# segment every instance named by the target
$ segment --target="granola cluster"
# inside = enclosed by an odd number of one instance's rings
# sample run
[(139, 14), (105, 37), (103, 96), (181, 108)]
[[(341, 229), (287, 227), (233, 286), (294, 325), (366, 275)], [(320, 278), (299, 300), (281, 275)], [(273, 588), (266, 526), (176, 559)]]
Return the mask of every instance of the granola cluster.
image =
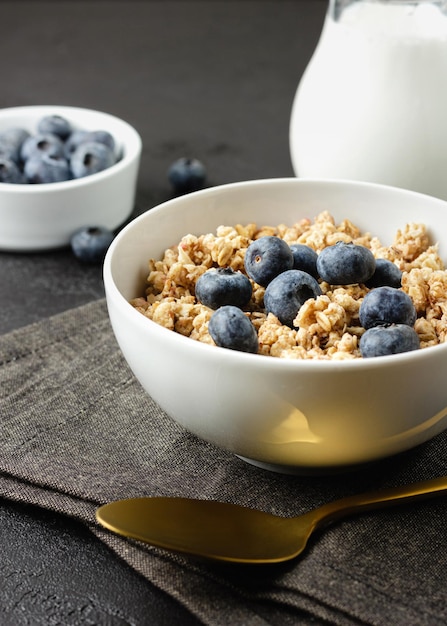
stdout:
[[(378, 238), (362, 232), (347, 219), (337, 225), (330, 212), (322, 212), (314, 220), (304, 219), (291, 226), (284, 225), (259, 227), (255, 224), (228, 226), (220, 226), (215, 234), (185, 235), (176, 247), (167, 249), (161, 260), (150, 259), (145, 296), (136, 298), (130, 302), (141, 313), (158, 324), (196, 340), (215, 345), (208, 331), (208, 322), (213, 312), (195, 299), (195, 282), (204, 272), (213, 267), (228, 267), (244, 272), (244, 256), (247, 248), (253, 240), (266, 235), (275, 235), (285, 240), (288, 244), (299, 243), (308, 245), (318, 252), (338, 241), (351, 242), (370, 248), (375, 257), (391, 260), (403, 272), (402, 288), (413, 299), (418, 315), (415, 328), (423, 348), (445, 342), (447, 335), (447, 272), (435, 246), (431, 244), (425, 224), (410, 223), (396, 233), (392, 246), (384, 246)], [(293, 329), (281, 324), (273, 314), (266, 314), (263, 308), (264, 288), (252, 281), (253, 293), (246, 312), (259, 333), (259, 354), (292, 359), (347, 359), (360, 358), (359, 340), (364, 330), (359, 323), (359, 309), (363, 298), (369, 290), (364, 284), (341, 286), (321, 282), (322, 295), (305, 303), (298, 312)]]

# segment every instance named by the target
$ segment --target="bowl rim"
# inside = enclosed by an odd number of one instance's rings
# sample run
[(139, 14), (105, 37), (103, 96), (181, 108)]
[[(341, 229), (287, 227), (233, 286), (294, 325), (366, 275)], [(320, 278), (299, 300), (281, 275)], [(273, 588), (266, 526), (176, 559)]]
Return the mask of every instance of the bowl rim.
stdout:
[[(16, 194), (28, 194), (45, 193), (51, 190), (58, 191), (85, 186), (94, 182), (109, 178), (125, 169), (140, 156), (142, 149), (142, 138), (136, 129), (126, 121), (112, 114), (103, 111), (81, 107), (65, 105), (24, 105), (26, 106), (9, 107), (0, 109), (0, 121), (5, 117), (17, 115), (25, 115), (29, 113), (47, 115), (52, 111), (56, 114), (64, 114), (68, 117), (72, 115), (89, 114), (97, 115), (103, 118), (121, 126), (127, 133), (126, 142), (122, 141), (121, 151), (123, 152), (118, 161), (105, 170), (80, 178), (57, 182), (36, 184), (18, 184), (1, 182), (0, 187), (0, 192), (5, 191)], [(107, 128), (99, 128), (96, 130), (107, 130)]]
[[(414, 351), (371, 358), (338, 359), (292, 359), (271, 357), (267, 355), (253, 354), (216, 346), (197, 341), (166, 328), (144, 316), (129, 303), (119, 290), (113, 278), (112, 261), (116, 251), (122, 241), (130, 231), (136, 228), (148, 218), (148, 214), (163, 211), (165, 207), (177, 204), (184, 196), (179, 196), (160, 203), (131, 220), (116, 236), (107, 251), (103, 265), (103, 278), (108, 308), (112, 301), (123, 314), (130, 317), (144, 333), (161, 335), (164, 343), (181, 342), (191, 350), (208, 355), (213, 360), (243, 363), (244, 360), (257, 368), (272, 367), (287, 370), (315, 369), (327, 371), (342, 368), (348, 372), (352, 370), (358, 371), (402, 367), (409, 363), (424, 361), (432, 355), (447, 351), (447, 342)], [(189, 198), (199, 195), (211, 195), (244, 186), (253, 186), (268, 185), (272, 183), (281, 184), (303, 185), (314, 184), (341, 187), (349, 186), (362, 189), (375, 188), (399, 194), (419, 196), (444, 206), (447, 210), (447, 202), (421, 193), (380, 184), (360, 181), (285, 177), (286, 178), (258, 179), (223, 184), (187, 194)]]

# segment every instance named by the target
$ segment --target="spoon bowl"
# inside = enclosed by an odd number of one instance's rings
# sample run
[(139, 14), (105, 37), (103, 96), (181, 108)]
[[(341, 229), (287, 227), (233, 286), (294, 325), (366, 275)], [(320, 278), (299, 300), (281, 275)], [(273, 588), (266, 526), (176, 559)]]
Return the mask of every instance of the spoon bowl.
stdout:
[(336, 500), (296, 517), (288, 518), (228, 503), (197, 499), (165, 497), (144, 497), (120, 500), (101, 506), (96, 513), (96, 519), (104, 527), (120, 535), (173, 551), (211, 560), (252, 564), (277, 563), (294, 559), (303, 552), (314, 531), (342, 517), (367, 510), (407, 502), (414, 499), (426, 498), (447, 493), (447, 476), (398, 487), (351, 496)]

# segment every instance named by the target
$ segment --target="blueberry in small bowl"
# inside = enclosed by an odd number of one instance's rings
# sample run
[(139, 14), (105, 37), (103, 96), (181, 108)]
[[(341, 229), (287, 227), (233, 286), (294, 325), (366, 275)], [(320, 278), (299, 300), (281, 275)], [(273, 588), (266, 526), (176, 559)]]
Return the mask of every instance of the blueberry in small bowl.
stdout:
[[(0, 111), (0, 250), (24, 252), (44, 250), (70, 245), (71, 236), (79, 229), (94, 225), (113, 230), (125, 222), (133, 211), (142, 146), (141, 138), (136, 130), (125, 121), (107, 113), (78, 107), (45, 105), (7, 108)], [(76, 169), (72, 167), (71, 161), (77, 150)], [(84, 149), (88, 140), (93, 149)]]

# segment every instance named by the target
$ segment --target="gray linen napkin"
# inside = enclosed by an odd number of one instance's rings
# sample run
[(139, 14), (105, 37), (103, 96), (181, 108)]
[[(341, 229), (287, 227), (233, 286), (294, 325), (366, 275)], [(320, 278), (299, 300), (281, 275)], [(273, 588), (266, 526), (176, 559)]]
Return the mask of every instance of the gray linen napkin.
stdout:
[(447, 562), (447, 499), (440, 498), (347, 519), (323, 531), (299, 560), (283, 565), (263, 567), (225, 566), (198, 562), (113, 535), (97, 526), (94, 515), (98, 505), (115, 499), (146, 495), (180, 495), (229, 501), (285, 515), (295, 515), (333, 499), (351, 493), (447, 474), (447, 434), (442, 434), (416, 450), (351, 473), (326, 476), (284, 476), (253, 467), (230, 454), (196, 438), (172, 421), (143, 391), (124, 362), (110, 327), (103, 299), (0, 337), (0, 495), (10, 499), (35, 504), (79, 519), (122, 558), (154, 584), (176, 598), (207, 625), (318, 624), (426, 625), (447, 623), (447, 588), (445, 577)]

